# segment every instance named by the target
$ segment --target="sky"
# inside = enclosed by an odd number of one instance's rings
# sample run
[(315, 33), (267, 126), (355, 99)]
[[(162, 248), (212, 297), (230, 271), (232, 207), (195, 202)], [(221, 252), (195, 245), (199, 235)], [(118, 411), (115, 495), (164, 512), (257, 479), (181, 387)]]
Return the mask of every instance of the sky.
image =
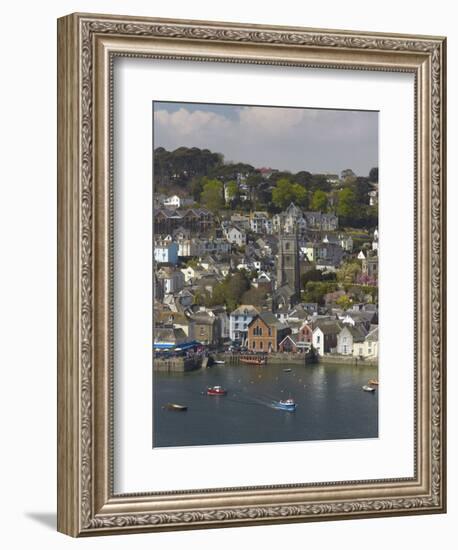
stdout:
[(371, 168), (378, 165), (378, 112), (320, 109), (165, 102), (154, 102), (154, 147), (163, 147), (168, 150), (173, 150), (181, 146), (207, 148), (214, 152), (222, 153), (226, 162), (245, 162), (257, 168), (267, 167), (294, 172), (305, 170), (314, 173), (340, 173), (343, 169), (350, 168), (359, 176), (367, 176)]

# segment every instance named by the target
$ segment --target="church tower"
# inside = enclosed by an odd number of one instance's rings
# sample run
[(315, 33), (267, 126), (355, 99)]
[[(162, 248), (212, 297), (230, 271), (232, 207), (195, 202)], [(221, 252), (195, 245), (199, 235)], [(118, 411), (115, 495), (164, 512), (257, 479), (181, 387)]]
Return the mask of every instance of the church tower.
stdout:
[(297, 232), (285, 234), (279, 234), (278, 249), (277, 274), (277, 288), (287, 284), (295, 294), (298, 300), (300, 297), (300, 277), (299, 254), (299, 246)]

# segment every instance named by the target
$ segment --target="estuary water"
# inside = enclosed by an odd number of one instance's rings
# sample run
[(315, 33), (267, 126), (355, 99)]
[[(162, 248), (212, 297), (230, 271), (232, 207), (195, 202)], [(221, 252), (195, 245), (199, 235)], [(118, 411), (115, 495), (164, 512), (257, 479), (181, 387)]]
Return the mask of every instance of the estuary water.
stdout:
[[(370, 378), (377, 378), (377, 369), (372, 367), (323, 364), (317, 365), (269, 364), (263, 368), (249, 365), (231, 366), (216, 366), (186, 373), (167, 373), (154, 371), (153, 376), (153, 447), (161, 447), (224, 444), (374, 438), (378, 437), (378, 389), (371, 393), (361, 390)], [(293, 413), (272, 408), (272, 401), (293, 397), (298, 406)], [(214, 385), (221, 385), (228, 392), (226, 396), (206, 396), (206, 388)], [(189, 409), (184, 412), (171, 411), (163, 408), (166, 403), (176, 403), (186, 405)], [(284, 372), (284, 368), (290, 368), (292, 372)]]

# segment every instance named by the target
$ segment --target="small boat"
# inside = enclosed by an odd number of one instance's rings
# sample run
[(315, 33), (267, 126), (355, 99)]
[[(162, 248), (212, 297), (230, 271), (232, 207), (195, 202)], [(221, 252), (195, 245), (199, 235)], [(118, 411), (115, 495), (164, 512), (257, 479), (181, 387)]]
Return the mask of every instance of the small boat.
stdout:
[(224, 365), (225, 363), (225, 361), (223, 360), (214, 360), (214, 364), (219, 365)]
[(364, 385), (363, 387), (362, 385), (362, 389), (367, 392), (375, 392), (375, 388), (372, 386), (368, 385)]
[(284, 368), (283, 371), (284, 372), (288, 373), (292, 371), (292, 369), (290, 368)]
[(379, 381), (375, 379), (371, 379), (368, 381), (368, 385), (377, 385), (377, 386), (379, 385)]
[(258, 366), (265, 365), (267, 361), (265, 357), (262, 357), (254, 355), (250, 356), (251, 355), (245, 355), (240, 357), (240, 362), (247, 364), (256, 365)]
[(297, 406), (293, 399), (290, 398), (285, 400), (275, 401), (273, 403), (273, 407), (280, 410), (284, 410), (290, 412), (295, 412)]
[(207, 388), (207, 395), (212, 396), (223, 396), (227, 394), (227, 391), (223, 388), (220, 386), (215, 386)]
[(162, 408), (172, 411), (186, 411), (188, 407), (184, 405), (173, 403), (168, 403)]

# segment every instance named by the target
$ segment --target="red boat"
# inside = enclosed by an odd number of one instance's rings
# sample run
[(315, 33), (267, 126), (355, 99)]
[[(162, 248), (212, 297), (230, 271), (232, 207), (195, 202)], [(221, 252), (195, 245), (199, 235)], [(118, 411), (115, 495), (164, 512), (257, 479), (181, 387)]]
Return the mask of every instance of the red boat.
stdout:
[(214, 387), (207, 388), (207, 395), (214, 396), (223, 396), (227, 394), (227, 391), (220, 386), (212, 386)]

